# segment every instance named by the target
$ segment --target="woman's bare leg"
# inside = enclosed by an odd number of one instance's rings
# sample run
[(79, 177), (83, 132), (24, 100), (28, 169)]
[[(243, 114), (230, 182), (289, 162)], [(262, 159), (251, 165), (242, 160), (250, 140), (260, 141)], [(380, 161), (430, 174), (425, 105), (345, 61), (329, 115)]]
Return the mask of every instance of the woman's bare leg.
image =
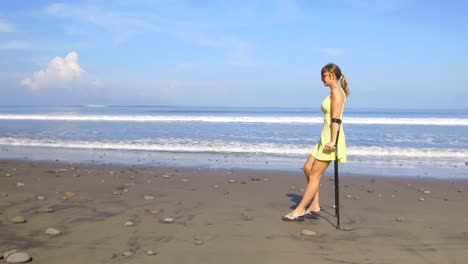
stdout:
[[(320, 185), (320, 181), (322, 176), (328, 167), (331, 161), (325, 161), (315, 160), (312, 165), (312, 167), (308, 175), (309, 177), (309, 181), (307, 187), (305, 191), (302, 199), (298, 206), (290, 213), (295, 216), (299, 216), (304, 215), (305, 210), (307, 206), (315, 195), (319, 189)], [(289, 216), (284, 216), (287, 217)]]
[[(309, 179), (309, 175), (311, 171), (313, 163), (314, 163), (315, 159), (312, 155), (309, 155), (309, 156), (303, 167), (304, 173), (308, 182), (310, 181)], [(319, 198), (320, 188), (319, 188), (316, 193), (312, 200), (312, 202), (309, 207), (308, 210), (308, 211), (313, 212), (319, 212), (320, 210)]]

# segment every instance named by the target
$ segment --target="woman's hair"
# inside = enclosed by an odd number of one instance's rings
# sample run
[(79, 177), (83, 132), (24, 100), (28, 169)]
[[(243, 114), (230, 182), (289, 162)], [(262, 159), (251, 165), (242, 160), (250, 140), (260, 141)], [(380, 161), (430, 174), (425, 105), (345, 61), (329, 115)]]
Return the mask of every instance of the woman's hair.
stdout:
[(343, 89), (347, 97), (348, 95), (349, 97), (350, 90), (349, 92), (349, 87), (348, 82), (346, 76), (342, 73), (340, 69), (337, 65), (333, 63), (329, 63), (322, 68), (321, 73), (330, 72), (334, 74), (339, 81), (340, 79), (342, 89)]

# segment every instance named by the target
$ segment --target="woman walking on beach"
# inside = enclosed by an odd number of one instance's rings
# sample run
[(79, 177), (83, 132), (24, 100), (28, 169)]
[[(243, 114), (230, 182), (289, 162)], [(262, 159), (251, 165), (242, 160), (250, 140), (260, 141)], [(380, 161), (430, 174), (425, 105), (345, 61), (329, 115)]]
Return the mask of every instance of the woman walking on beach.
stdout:
[(330, 88), (331, 92), (323, 101), (321, 107), (324, 117), (324, 123), (319, 142), (315, 146), (304, 165), (303, 169), (307, 179), (308, 184), (301, 201), (293, 211), (283, 216), (281, 220), (288, 221), (303, 221), (305, 216), (317, 214), (320, 212), (319, 197), (319, 190), (321, 178), (331, 162), (335, 160), (335, 150), (338, 149), (338, 161), (343, 163), (347, 161), (345, 137), (343, 129), (341, 128), (339, 138), (338, 133), (345, 103), (349, 93), (348, 83), (346, 78), (336, 64), (330, 63), (321, 68), (321, 79), (324, 85)]

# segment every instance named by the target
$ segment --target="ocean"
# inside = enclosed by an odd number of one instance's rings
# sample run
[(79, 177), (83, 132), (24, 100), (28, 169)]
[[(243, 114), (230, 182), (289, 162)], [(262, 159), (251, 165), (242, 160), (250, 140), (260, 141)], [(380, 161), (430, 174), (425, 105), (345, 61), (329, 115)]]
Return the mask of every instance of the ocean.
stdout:
[[(305, 108), (188, 107), (144, 106), (115, 106), (88, 105), (60, 107), (32, 106), (0, 106), (0, 158), (7, 159), (65, 161), (105, 164), (112, 163), (135, 165), (196, 167), (203, 168), (297, 170), (299, 175), (304, 162), (315, 144), (319, 140), (323, 119), (320, 109)], [(468, 178), (468, 110), (411, 110), (379, 109), (347, 109), (344, 114), (343, 125), (347, 140), (348, 162), (340, 165), (340, 174), (375, 175), (406, 177)], [(326, 173), (333, 173), (332, 165)]]

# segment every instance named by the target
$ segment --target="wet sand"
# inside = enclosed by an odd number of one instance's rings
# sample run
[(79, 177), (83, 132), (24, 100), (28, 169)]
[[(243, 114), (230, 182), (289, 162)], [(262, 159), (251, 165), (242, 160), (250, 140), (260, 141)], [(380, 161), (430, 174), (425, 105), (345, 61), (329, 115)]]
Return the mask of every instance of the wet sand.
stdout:
[[(167, 168), (136, 166), (75, 164), (56, 162), (34, 162), (3, 159), (0, 163), (0, 254), (11, 249), (26, 252), (33, 258), (31, 263), (305, 263), (465, 263), (468, 258), (468, 181), (413, 178), (400, 178), (342, 175), (340, 179), (341, 201), (341, 227), (352, 227), (353, 231), (340, 231), (335, 229), (333, 180), (330, 174), (322, 178), (321, 197), (322, 214), (319, 219), (307, 219), (303, 222), (283, 222), (280, 217), (291, 210), (300, 199), (306, 182), (301, 170), (294, 172), (247, 170), (213, 170), (193, 168)], [(23, 216), (28, 222), (15, 225), (9, 220), (15, 216)], [(48, 228), (55, 228), (63, 232), (57, 236), (43, 233)], [(300, 233), (305, 229), (314, 231), (316, 236), (305, 236)], [(165, 223), (164, 218), (173, 218), (174, 223)], [(128, 249), (133, 256), (122, 255)], [(134, 226), (124, 226), (129, 221), (133, 222)], [(147, 250), (152, 250), (155, 255), (147, 255)], [(0, 259), (0, 263), (6, 263), (5, 259)]]

